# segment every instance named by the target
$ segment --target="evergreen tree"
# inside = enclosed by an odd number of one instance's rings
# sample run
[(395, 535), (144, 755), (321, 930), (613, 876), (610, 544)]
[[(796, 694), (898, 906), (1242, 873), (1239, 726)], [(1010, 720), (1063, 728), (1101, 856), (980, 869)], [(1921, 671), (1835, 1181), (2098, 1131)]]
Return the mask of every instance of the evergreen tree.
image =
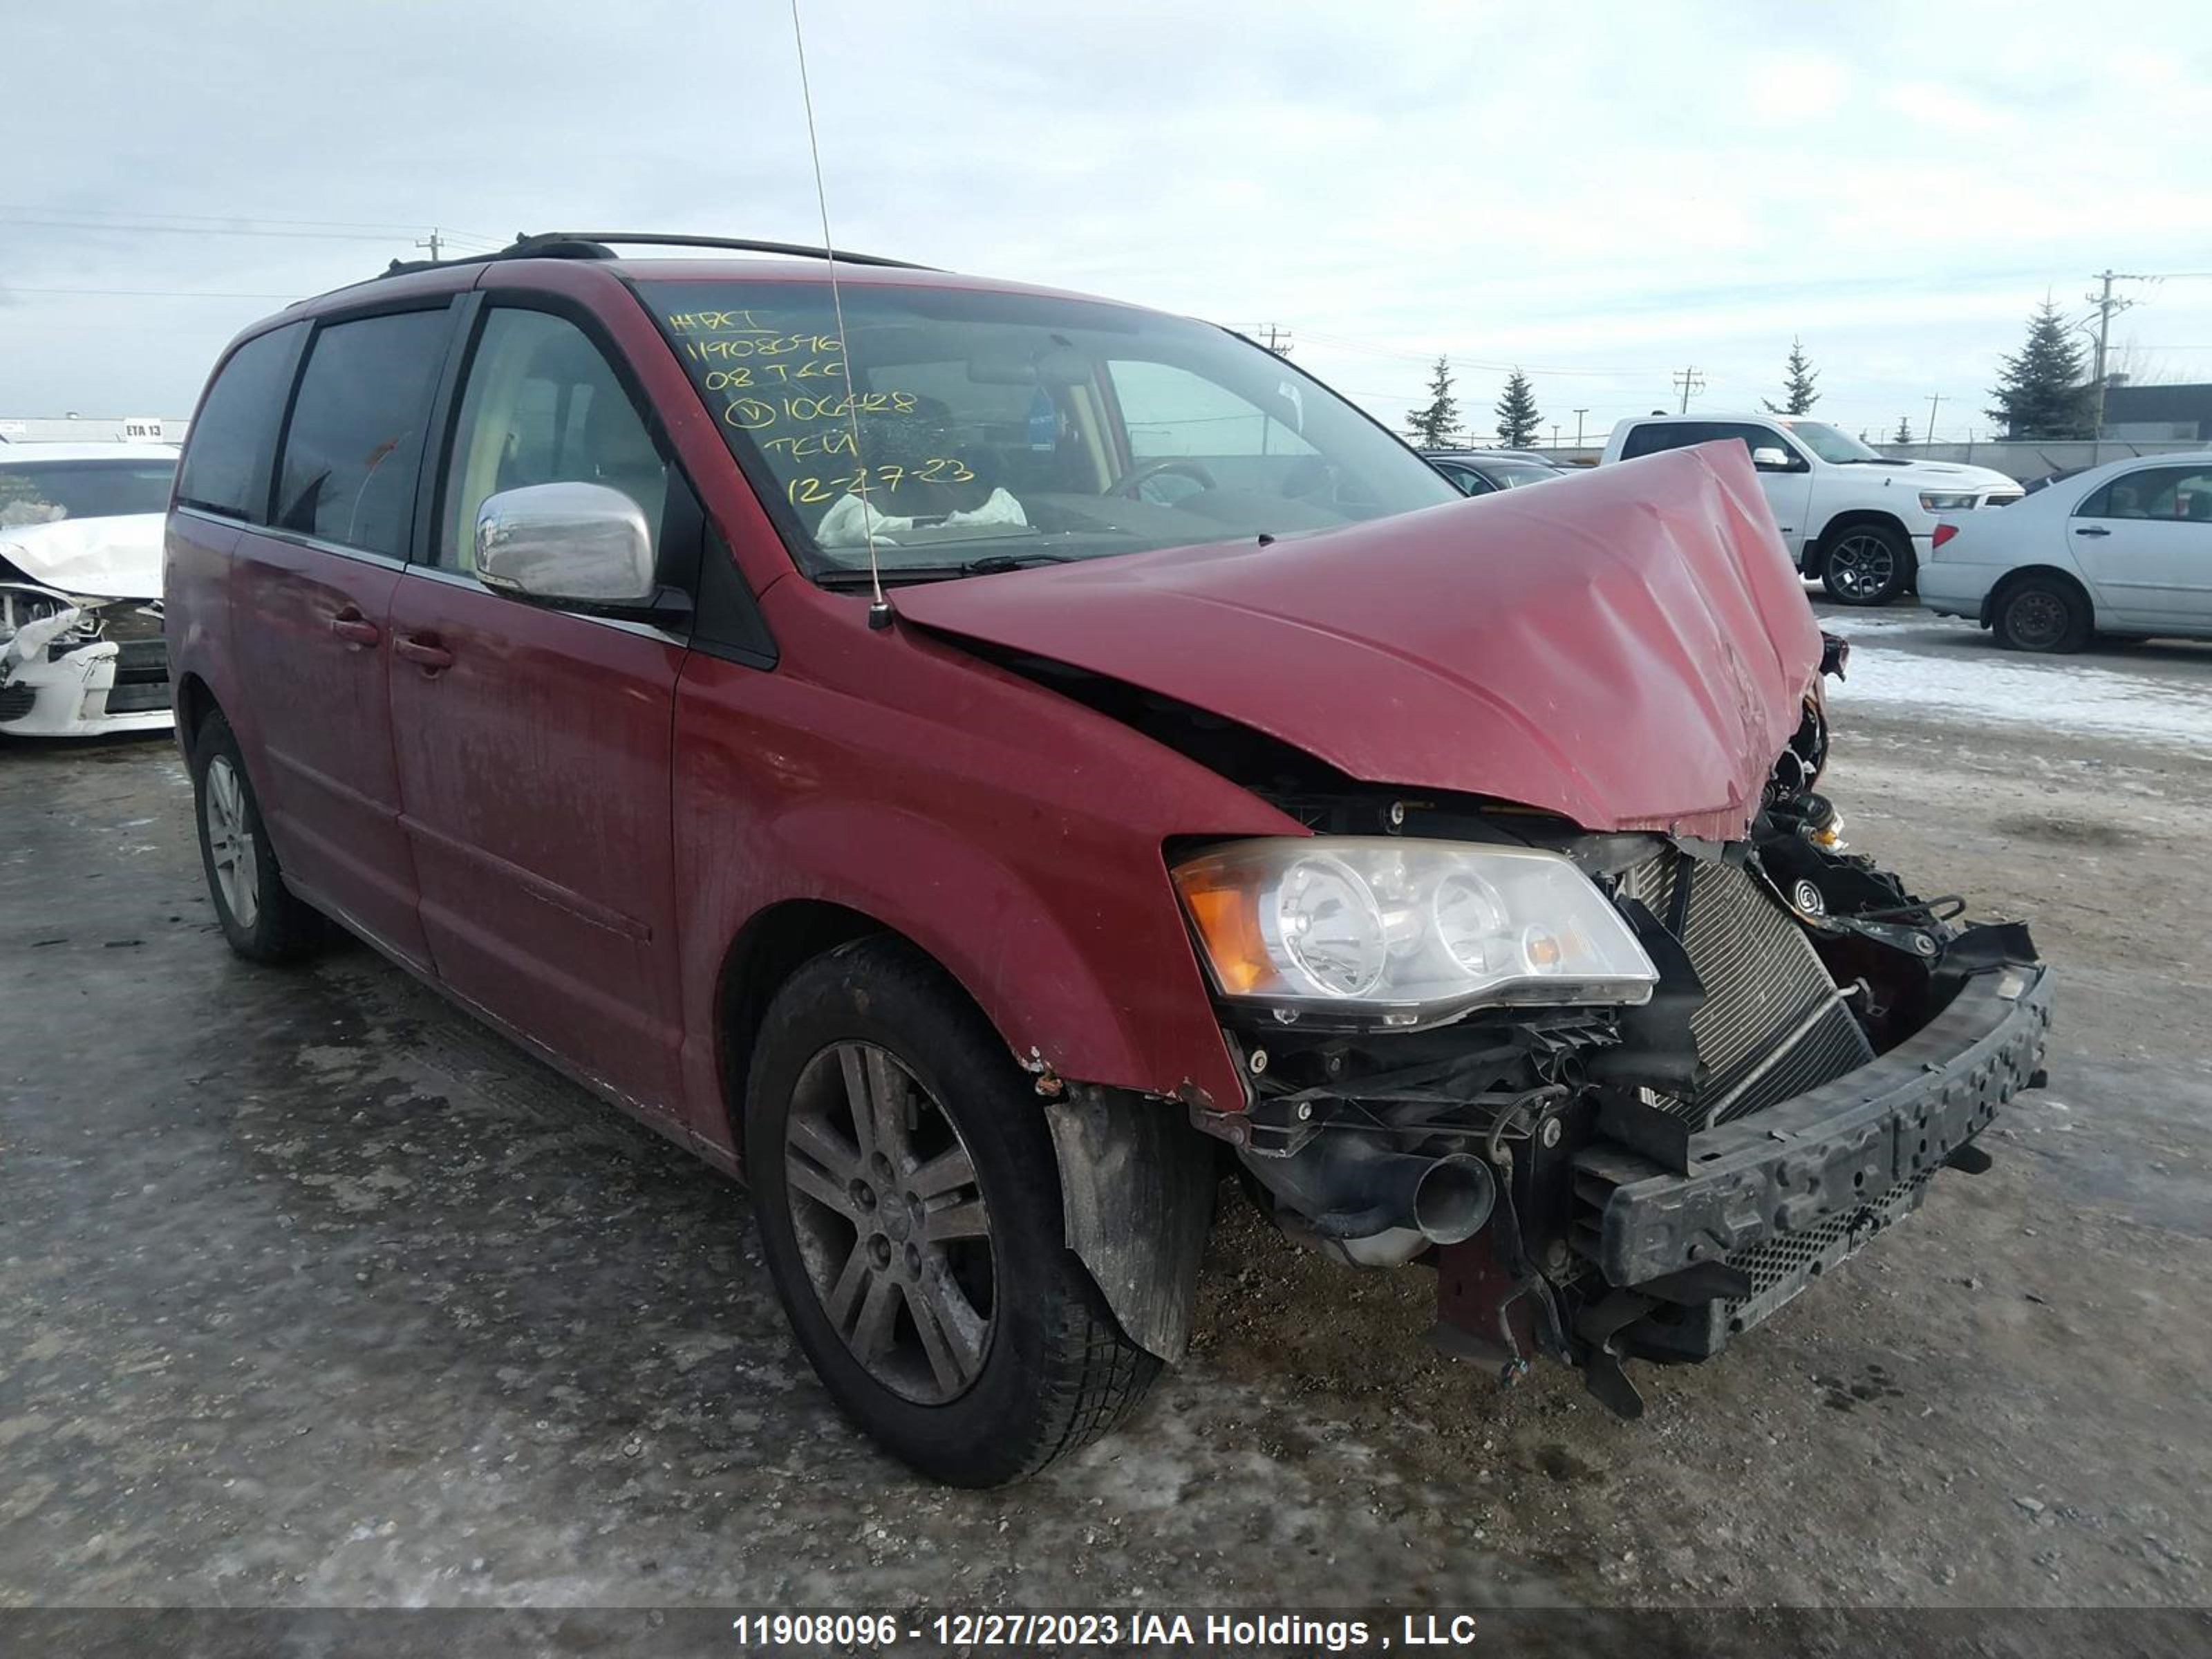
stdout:
[(1985, 412), (2005, 427), (2007, 437), (2018, 440), (2063, 440), (2094, 437), (2094, 387), (2085, 382), (2081, 351), (2055, 305), (2047, 300), (2030, 321), (2024, 348), (2003, 359), (2000, 385), (1990, 392), (1996, 402)]
[(1792, 346), (1785, 364), (1785, 399), (1780, 404), (1763, 400), (1767, 411), (1778, 414), (1803, 415), (1808, 412), (1818, 400), (1816, 386), (1818, 372), (1811, 368), (1799, 339), (1793, 337)]
[(1540, 418), (1530, 385), (1525, 375), (1516, 368), (1512, 371), (1495, 409), (1497, 419), (1496, 431), (1502, 446), (1511, 448), (1526, 447), (1534, 441), (1538, 433)]
[(1416, 447), (1425, 449), (1448, 449), (1461, 435), (1458, 405), (1452, 392), (1453, 380), (1446, 356), (1440, 356), (1435, 364), (1429, 388), (1431, 400), (1425, 406), (1407, 411), (1407, 434)]
[(1908, 419), (1901, 415), (1896, 432), (1893, 434), (1892, 442), (1896, 445), (1910, 445), (1914, 441)]

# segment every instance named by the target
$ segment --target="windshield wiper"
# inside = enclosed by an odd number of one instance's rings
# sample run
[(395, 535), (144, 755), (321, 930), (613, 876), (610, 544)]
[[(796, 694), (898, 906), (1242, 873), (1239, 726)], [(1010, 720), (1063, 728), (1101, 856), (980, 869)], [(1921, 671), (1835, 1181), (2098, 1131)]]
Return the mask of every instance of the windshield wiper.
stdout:
[(969, 575), (998, 574), (1033, 565), (1071, 562), (1078, 556), (1050, 552), (1032, 552), (1019, 554), (1003, 553), (987, 555), (963, 563), (958, 567), (962, 574)]
[[(945, 580), (967, 576), (1006, 573), (1032, 565), (1073, 562), (1078, 556), (1055, 553), (1035, 552), (1018, 555), (994, 554), (957, 563), (906, 564), (880, 566), (880, 579), (886, 586), (904, 581)], [(866, 568), (840, 566), (819, 572), (815, 579), (820, 586), (835, 589), (867, 589), (874, 581)]]

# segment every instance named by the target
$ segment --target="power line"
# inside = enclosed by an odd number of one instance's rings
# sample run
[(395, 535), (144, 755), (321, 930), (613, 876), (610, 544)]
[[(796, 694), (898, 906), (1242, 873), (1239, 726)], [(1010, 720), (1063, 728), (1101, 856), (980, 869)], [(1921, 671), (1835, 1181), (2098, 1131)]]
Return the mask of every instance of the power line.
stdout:
[[(419, 222), (363, 222), (273, 218), (251, 215), (194, 215), (155, 210), (78, 209), (41, 204), (0, 204), (0, 214), (45, 216), (70, 215), (72, 222), (78, 218), (137, 221), (177, 221), (222, 228), (245, 226), (275, 226), (305, 228), (333, 228), (386, 232), (394, 235), (421, 229)], [(487, 241), (499, 240), (473, 233), (446, 232), (447, 237)]]
[(0, 297), (20, 294), (47, 295), (274, 300), (291, 301), (301, 297), (297, 293), (84, 288), (21, 287), (11, 284), (0, 284)]
[(390, 242), (405, 232), (375, 234), (362, 232), (230, 228), (191, 225), (164, 225), (148, 222), (100, 222), (0, 216), (0, 223), (71, 229), (84, 232), (193, 234), (212, 236), (237, 236), (279, 239)]

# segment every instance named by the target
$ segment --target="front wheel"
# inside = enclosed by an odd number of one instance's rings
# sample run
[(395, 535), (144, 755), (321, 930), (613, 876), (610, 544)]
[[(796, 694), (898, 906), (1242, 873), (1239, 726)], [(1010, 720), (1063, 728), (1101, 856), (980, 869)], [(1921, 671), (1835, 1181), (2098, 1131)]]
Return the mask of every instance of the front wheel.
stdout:
[(862, 1430), (921, 1473), (954, 1485), (988, 1487), (1029, 1475), (1115, 1427), (1136, 1406), (1162, 1367), (1121, 1332), (1090, 1276), (1065, 1243), (1058, 1167), (1038, 1100), (988, 1024), (941, 970), (903, 942), (878, 937), (842, 946), (801, 969), (774, 999), (763, 1022), (748, 1084), (744, 1146), (768, 1264), (797, 1339), (834, 1400)]
[(1822, 562), (1822, 585), (1830, 597), (1845, 605), (1869, 607), (1887, 605), (1905, 590), (1912, 577), (1914, 563), (1910, 541), (1901, 532), (1880, 524), (1860, 524), (1838, 532), (1830, 539)]

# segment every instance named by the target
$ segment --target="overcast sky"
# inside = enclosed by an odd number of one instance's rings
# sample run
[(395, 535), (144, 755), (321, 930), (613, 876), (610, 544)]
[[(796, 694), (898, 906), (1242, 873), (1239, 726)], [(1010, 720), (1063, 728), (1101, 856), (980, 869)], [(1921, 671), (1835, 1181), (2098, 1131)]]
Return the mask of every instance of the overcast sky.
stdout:
[[(2078, 317), (2092, 271), (2212, 272), (2212, 40), (2201, 5), (2133, 3), (2105, 21), (2081, 5), (1416, 5), (862, 3), (803, 0), (834, 234), (848, 246), (1127, 299), (1252, 330), (1286, 327), (1298, 362), (1398, 425), (1440, 351), (1454, 360), (1463, 403), (1486, 436), (1504, 366), (1522, 364), (1564, 436), (1680, 400), (1669, 377), (1692, 363), (1705, 380), (1692, 409), (1743, 409), (1778, 391), (1793, 333), (1821, 370), (1820, 415), (1878, 436), (1936, 415), (1940, 438), (1988, 432), (1986, 388), (2046, 291)], [(520, 229), (643, 228), (803, 240), (819, 234), (787, 4), (781, 0), (160, 4), (0, 0), (10, 174), (0, 205), (0, 416), (185, 414), (223, 341), (276, 304), (370, 274), (438, 226), (458, 248), (488, 246)], [(2167, 379), (2212, 380), (2212, 279), (2125, 283), (2127, 366)]]

